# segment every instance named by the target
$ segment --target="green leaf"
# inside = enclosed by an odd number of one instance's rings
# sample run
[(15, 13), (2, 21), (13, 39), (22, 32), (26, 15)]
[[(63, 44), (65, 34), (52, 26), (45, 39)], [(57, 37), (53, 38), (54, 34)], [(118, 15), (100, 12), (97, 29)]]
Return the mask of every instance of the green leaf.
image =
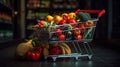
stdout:
[(35, 42), (33, 40), (32, 44), (35, 48), (36, 45)]

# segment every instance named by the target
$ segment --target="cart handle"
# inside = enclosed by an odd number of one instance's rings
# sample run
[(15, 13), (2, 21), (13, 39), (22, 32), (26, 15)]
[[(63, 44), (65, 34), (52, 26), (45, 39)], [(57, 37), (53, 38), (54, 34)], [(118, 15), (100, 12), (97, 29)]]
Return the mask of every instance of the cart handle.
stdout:
[(93, 14), (98, 13), (98, 18), (100, 18), (105, 12), (105, 10), (81, 10), (79, 9), (75, 11), (75, 14), (78, 14), (78, 12), (87, 12)]

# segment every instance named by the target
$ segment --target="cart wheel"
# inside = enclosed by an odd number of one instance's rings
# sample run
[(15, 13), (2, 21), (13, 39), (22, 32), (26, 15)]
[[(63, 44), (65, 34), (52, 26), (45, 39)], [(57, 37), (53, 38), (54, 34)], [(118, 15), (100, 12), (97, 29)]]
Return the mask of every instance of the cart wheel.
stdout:
[(92, 59), (92, 55), (89, 55), (88, 58), (90, 61)]
[(57, 57), (52, 57), (53, 61), (56, 61)]
[(75, 59), (78, 60), (78, 56), (76, 56)]

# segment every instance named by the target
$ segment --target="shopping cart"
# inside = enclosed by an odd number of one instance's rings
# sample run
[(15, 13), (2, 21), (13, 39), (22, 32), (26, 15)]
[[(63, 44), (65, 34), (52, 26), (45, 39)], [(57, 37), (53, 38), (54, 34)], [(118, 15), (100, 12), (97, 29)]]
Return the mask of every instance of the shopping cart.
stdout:
[[(93, 54), (92, 48), (91, 48), (89, 43), (93, 40), (93, 37), (95, 30), (97, 22), (101, 16), (105, 13), (105, 10), (82, 10), (78, 9), (78, 10), (74, 12), (77, 14), (80, 12), (86, 12), (91, 14), (95, 14), (99, 13), (98, 14), (97, 18), (93, 18), (86, 22), (82, 22), (72, 23), (61, 25), (50, 26), (46, 28), (38, 28), (34, 34), (39, 40), (39, 41), (43, 42), (54, 43), (67, 43), (71, 49), (72, 51), (72, 53), (70, 54), (52, 55), (49, 55), (45, 56), (45, 60), (46, 59), (49, 57), (50, 57), (54, 60), (52, 61), (56, 61), (57, 58), (67, 58), (65, 57), (75, 58), (77, 60), (81, 57), (88, 57), (90, 59), (92, 58)], [(56, 35), (57, 31), (56, 33), (56, 29), (61, 29), (63, 34), (64, 34), (65, 38), (64, 36), (63, 39), (60, 39), (58, 35)], [(75, 33), (72, 31), (76, 31), (77, 29), (77, 32), (80, 31), (80, 36), (77, 37)], [(90, 25), (83, 27), (78, 27), (81, 26), (83, 24), (90, 24)], [(43, 35), (39, 35), (40, 32)], [(72, 25), (72, 27), (74, 26), (75, 28), (71, 28)], [(39, 38), (39, 37), (43, 37), (41, 38)], [(46, 37), (43, 36), (45, 35)], [(69, 30), (68, 28), (69, 26)]]

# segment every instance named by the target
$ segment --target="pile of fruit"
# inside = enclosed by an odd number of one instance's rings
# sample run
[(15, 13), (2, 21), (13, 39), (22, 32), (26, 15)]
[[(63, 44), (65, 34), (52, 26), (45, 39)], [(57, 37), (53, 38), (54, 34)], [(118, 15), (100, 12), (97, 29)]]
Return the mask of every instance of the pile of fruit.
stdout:
[(82, 12), (74, 13), (76, 12), (72, 12), (70, 13), (64, 13), (60, 15), (53, 15), (55, 16), (47, 15), (45, 19), (46, 20), (40, 20), (39, 19), (38, 24), (35, 25), (34, 28), (40, 28), (38, 29), (44, 28), (48, 28), (50, 33), (51, 33), (51, 38), (48, 40), (53, 41), (59, 41), (72, 40), (76, 40), (87, 39), (88, 35), (93, 29), (90, 30), (90, 28), (95, 26), (95, 24), (92, 20), (91, 22), (91, 17), (89, 13)]

